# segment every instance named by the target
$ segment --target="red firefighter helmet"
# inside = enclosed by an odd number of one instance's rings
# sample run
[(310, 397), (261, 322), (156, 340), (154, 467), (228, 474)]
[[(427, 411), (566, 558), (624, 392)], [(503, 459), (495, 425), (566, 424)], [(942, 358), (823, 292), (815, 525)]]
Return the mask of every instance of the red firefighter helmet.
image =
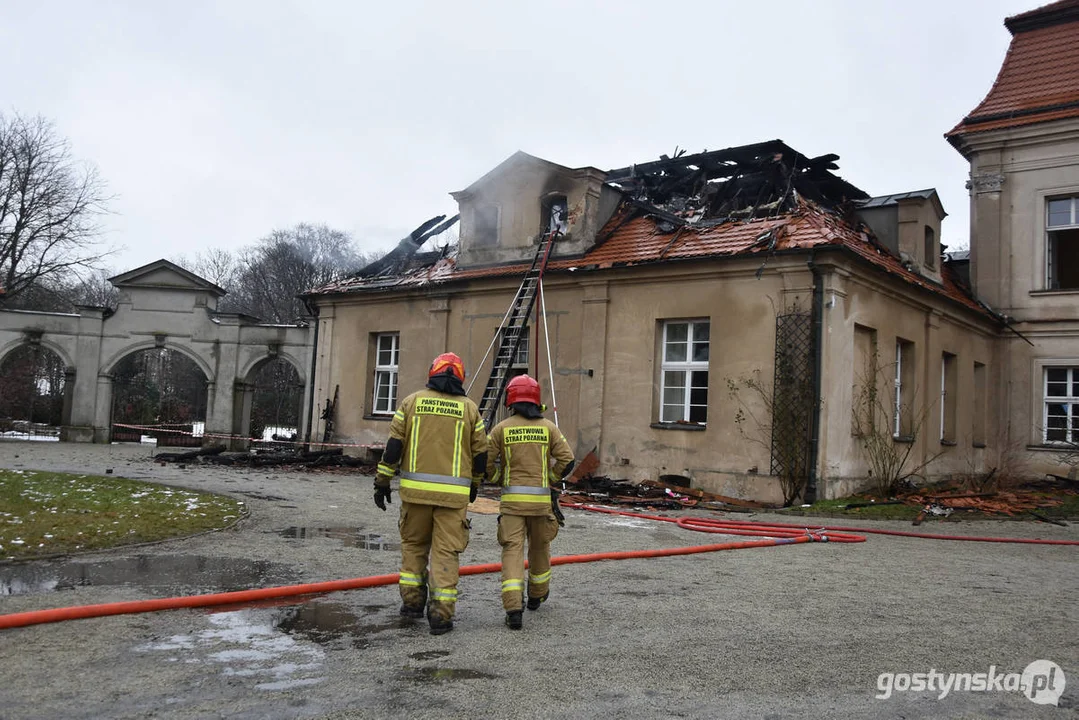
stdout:
[(537, 381), (528, 375), (524, 374), (515, 377), (509, 381), (506, 390), (506, 403), (507, 407), (519, 402), (526, 402), (541, 406), (540, 386)]
[(463, 382), (465, 378), (465, 371), (462, 359), (457, 355), (451, 352), (447, 352), (437, 356), (432, 363), (429, 372), (429, 378), (434, 376), (444, 374), (449, 369), (457, 378)]

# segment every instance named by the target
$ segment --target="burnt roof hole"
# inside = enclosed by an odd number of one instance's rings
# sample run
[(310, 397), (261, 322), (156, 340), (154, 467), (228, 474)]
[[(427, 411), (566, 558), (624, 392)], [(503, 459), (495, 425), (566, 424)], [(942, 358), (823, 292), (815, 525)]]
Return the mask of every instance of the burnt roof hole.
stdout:
[(869, 196), (831, 172), (836, 169), (838, 156), (831, 154), (813, 158), (806, 157), (778, 140), (759, 144), (672, 158), (663, 156), (660, 160), (609, 171), (607, 181), (617, 186), (635, 202), (677, 217), (683, 222), (691, 223), (775, 216), (796, 210), (800, 197), (830, 209), (849, 201)]

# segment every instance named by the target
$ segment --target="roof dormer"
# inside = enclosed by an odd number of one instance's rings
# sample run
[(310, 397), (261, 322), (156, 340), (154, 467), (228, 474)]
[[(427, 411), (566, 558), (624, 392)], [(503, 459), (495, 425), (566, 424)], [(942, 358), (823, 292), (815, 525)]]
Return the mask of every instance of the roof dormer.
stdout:
[(531, 261), (541, 237), (553, 230), (561, 234), (552, 249), (552, 257), (581, 255), (594, 244), (596, 233), (608, 217), (602, 217), (601, 206), (613, 210), (617, 191), (604, 185), (605, 173), (590, 167), (571, 169), (519, 151), (465, 189), (450, 194), (459, 204), (461, 221), (458, 265), (462, 267)]

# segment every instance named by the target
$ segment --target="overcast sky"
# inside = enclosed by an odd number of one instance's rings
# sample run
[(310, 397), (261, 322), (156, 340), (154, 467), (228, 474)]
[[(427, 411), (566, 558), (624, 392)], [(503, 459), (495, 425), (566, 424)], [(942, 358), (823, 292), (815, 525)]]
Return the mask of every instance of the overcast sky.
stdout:
[(873, 195), (936, 187), (948, 212), (941, 239), (953, 249), (968, 243), (967, 162), (941, 137), (986, 95), (1010, 42), (1003, 18), (1038, 6), (1040, 0), (818, 0), (738, 2), (657, 0), (506, 2), (355, 2), (343, 0), (201, 2), (0, 0), (0, 111), (50, 117), (79, 158), (95, 164), (115, 198), (106, 224), (108, 241), (121, 249), (111, 262), (116, 270), (216, 247), (236, 250), (277, 229), (301, 222), (324, 223), (351, 233), (362, 251), (384, 250), (433, 214), (456, 212), (449, 192), (463, 188), (518, 149), (564, 165), (608, 169), (653, 159), (678, 147), (694, 152), (779, 138), (808, 156), (837, 152), (842, 177)]

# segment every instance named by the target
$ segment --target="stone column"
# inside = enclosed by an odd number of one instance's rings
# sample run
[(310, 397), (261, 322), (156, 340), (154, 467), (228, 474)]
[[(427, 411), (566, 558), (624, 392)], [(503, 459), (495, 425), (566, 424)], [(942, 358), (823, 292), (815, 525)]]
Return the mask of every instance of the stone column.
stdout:
[(111, 441), (110, 433), (113, 383), (111, 374), (101, 373), (96, 375), (97, 382), (93, 394), (95, 401), (95, 408), (92, 423), (93, 441), (97, 443), (107, 443)]
[(63, 432), (64, 440), (107, 442), (111, 410), (111, 378), (108, 378), (107, 400), (104, 407), (99, 407), (100, 399), (102, 336), (104, 328), (104, 317), (102, 308), (79, 308), (78, 335), (76, 342), (77, 351), (74, 360), (74, 380), (71, 401), (70, 412), (65, 414), (66, 427)]
[(998, 310), (1007, 312), (1010, 299), (1004, 292), (1006, 279), (1010, 277), (1010, 255), (1007, 240), (1003, 235), (1001, 199), (1005, 176), (997, 172), (981, 172), (972, 170), (970, 179), (967, 184), (971, 199), (971, 242), (970, 250), (971, 282), (976, 295)]
[(326, 398), (332, 398), (333, 387), (332, 382), (335, 368), (333, 364), (334, 354), (335, 306), (331, 304), (319, 306), (319, 315), (317, 321), (319, 325), (317, 346), (313, 349), (316, 357), (313, 377), (309, 379), (308, 384), (314, 394), (310, 433), (311, 442), (316, 442), (322, 438), (326, 422), (320, 418)]
[[(851, 441), (850, 420), (854, 389), (851, 379), (855, 377), (853, 347), (854, 343), (853, 326), (848, 324), (847, 278), (851, 275), (846, 269), (822, 261), (818, 266), (824, 277), (820, 357), (821, 371), (821, 403), (817, 411), (819, 419), (817, 457), (817, 499), (830, 498), (841, 492), (837, 481), (841, 476), (841, 458)], [(812, 290), (812, 274), (807, 272), (806, 277)], [(813, 304), (811, 299), (806, 308), (812, 314)]]
[(943, 358), (943, 350), (941, 338), (941, 325), (942, 313), (935, 309), (926, 310), (924, 339), (921, 365), (924, 369), (920, 393), (921, 397), (917, 398), (914, 419), (917, 436), (916, 441), (918, 445), (910, 461), (923, 465), (922, 475), (926, 475), (929, 469), (925, 466), (931, 456), (931, 448), (938, 448), (942, 432), (941, 421), (941, 378)]
[[(234, 419), (235, 393), (234, 389), (237, 348), (234, 343), (219, 343), (216, 348), (218, 355), (214, 377), (209, 378), (207, 393), (207, 413), (205, 430), (206, 434), (231, 436), (235, 434)], [(220, 441), (221, 437), (214, 440)]]
[(246, 438), (249, 436), (251, 425), (251, 414), (255, 390), (255, 385), (238, 380), (233, 385), (234, 392), (233, 399), (233, 410), (232, 433), (240, 437), (234, 438), (228, 445), (233, 449), (246, 449), (249, 444)]

